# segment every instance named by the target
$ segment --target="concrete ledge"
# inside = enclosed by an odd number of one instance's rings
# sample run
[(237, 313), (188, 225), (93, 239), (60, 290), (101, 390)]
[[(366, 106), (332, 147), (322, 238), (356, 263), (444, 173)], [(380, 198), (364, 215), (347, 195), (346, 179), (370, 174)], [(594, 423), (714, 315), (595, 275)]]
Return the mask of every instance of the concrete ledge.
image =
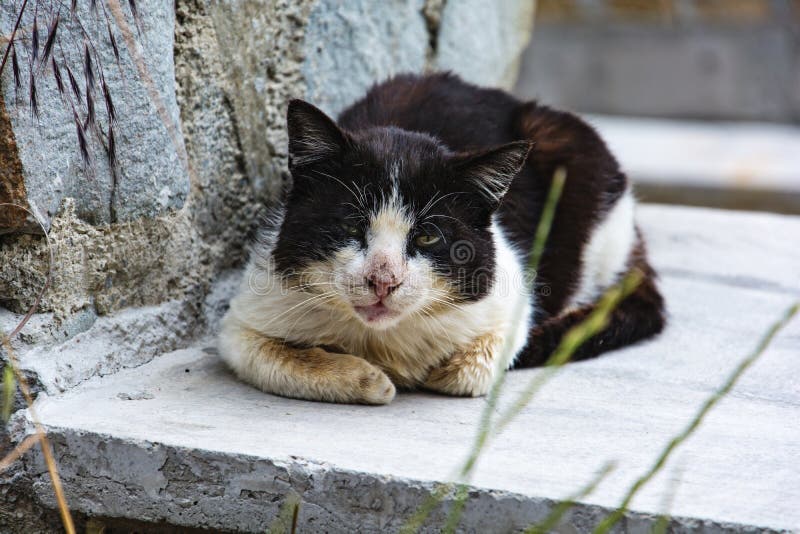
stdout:
[[(484, 399), (455, 399), (423, 393), (406, 393), (384, 408), (332, 405), (289, 400), (264, 394), (236, 381), (220, 364), (209, 343), (163, 355), (140, 367), (92, 379), (58, 397), (41, 397), (36, 407), (53, 440), (71, 507), (89, 514), (239, 531), (265, 531), (290, 491), (301, 496), (300, 531), (395, 532), (422, 503), (436, 481), (447, 480), (466, 457)], [(585, 532), (618, 503), (627, 487), (652, 464), (655, 456), (755, 343), (768, 325), (800, 294), (800, 251), (789, 245), (800, 233), (800, 217), (647, 206), (639, 212), (669, 305), (671, 324), (660, 338), (598, 359), (565, 367), (481, 458), (460, 528), (465, 532), (516, 531), (544, 518), (556, 499), (567, 497), (583, 486), (606, 461), (617, 460), (618, 468), (566, 518), (565, 531)], [(800, 444), (795, 421), (800, 420), (799, 361), (800, 320), (793, 322), (652, 483), (635, 500), (620, 532), (648, 531), (670, 496), (675, 532), (789, 531), (800, 524)], [(39, 499), (48, 506), (54, 505), (41, 457), (34, 453), (25, 460)], [(504, 398), (507, 403), (539, 370), (512, 372)], [(447, 505), (433, 514), (426, 529), (434, 532), (446, 517)], [(21, 417), (14, 435), (20, 437), (31, 429)]]
[(800, 215), (800, 127), (760, 123), (718, 123), (589, 115), (586, 119), (598, 129), (635, 183), (638, 192), (645, 201), (773, 211)]

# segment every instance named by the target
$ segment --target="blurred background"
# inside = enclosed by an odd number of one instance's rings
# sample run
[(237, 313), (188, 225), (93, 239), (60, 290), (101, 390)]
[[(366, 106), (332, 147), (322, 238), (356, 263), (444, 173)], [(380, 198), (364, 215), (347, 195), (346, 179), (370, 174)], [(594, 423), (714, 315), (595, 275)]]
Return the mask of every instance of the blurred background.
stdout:
[(800, 214), (800, 0), (538, 0), (532, 40), (523, 56), (515, 92), (521, 97), (579, 112), (600, 130), (630, 176), (635, 180), (639, 197), (647, 201)]

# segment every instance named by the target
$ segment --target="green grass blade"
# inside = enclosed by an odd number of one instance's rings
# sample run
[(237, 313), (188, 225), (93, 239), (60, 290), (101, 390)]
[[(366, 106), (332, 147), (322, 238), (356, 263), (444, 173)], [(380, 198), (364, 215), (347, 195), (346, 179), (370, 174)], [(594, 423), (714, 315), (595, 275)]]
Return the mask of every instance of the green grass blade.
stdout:
[(398, 533), (403, 534), (412, 534), (417, 532), (424, 522), (432, 512), (453, 489), (453, 484), (441, 484), (431, 494), (415, 513), (403, 526)]
[(14, 374), (10, 364), (7, 364), (4, 370), (3, 385), (2, 408), (2, 418), (4, 423), (7, 423), (13, 410), (14, 398), (14, 394), (16, 390), (16, 382)]
[[(513, 356), (511, 340), (515, 338), (516, 331), (522, 326), (518, 320), (512, 327), (511, 335), (507, 336), (501, 354), (496, 363), (494, 379), (482, 411), (475, 440), (468, 457), (454, 478), (462, 482), (468, 481), (477, 461), (487, 442), (491, 432), (491, 417), (496, 407), (505, 380), (508, 364)], [(553, 179), (539, 223), (536, 230), (534, 242), (528, 259), (527, 270), (527, 280), (529, 292), (533, 291), (538, 267), (543, 254), (566, 179), (566, 169), (560, 166), (554, 173)], [(452, 486), (445, 492), (435, 492), (408, 521), (400, 531), (405, 534), (416, 532), (428, 516), (448, 493)], [(455, 523), (457, 526), (464, 504), (459, 502), (459, 493), (457, 493), (452, 510), (448, 517), (448, 524)], [(527, 300), (523, 297), (516, 300), (513, 316), (518, 317), (522, 315)]]
[(524, 534), (546, 534), (556, 528), (565, 514), (579, 501), (594, 492), (598, 485), (612, 472), (615, 467), (615, 462), (610, 462), (605, 464), (598, 474), (583, 488), (571, 497), (558, 503), (547, 517), (540, 523), (530, 527), (524, 531)]
[(569, 330), (564, 337), (541, 371), (534, 377), (512, 405), (501, 415), (495, 428), (497, 433), (501, 432), (524, 408), (541, 388), (545, 384), (551, 379), (559, 368), (569, 361), (574, 353), (580, 346), (607, 326), (611, 314), (619, 304), (623, 300), (635, 290), (641, 282), (643, 275), (640, 271), (635, 270), (628, 274), (621, 283), (608, 290), (601, 298), (593, 311), (586, 320)]
[(621, 519), (635, 495), (662, 469), (675, 449), (696, 431), (705, 417), (718, 402), (728, 394), (747, 369), (760, 358), (779, 331), (787, 325), (800, 309), (800, 301), (791, 306), (767, 331), (751, 354), (740, 362), (723, 384), (706, 400), (687, 426), (680, 433), (673, 437), (659, 455), (651, 468), (630, 487), (617, 509), (603, 520), (594, 530), (594, 534), (605, 534)]

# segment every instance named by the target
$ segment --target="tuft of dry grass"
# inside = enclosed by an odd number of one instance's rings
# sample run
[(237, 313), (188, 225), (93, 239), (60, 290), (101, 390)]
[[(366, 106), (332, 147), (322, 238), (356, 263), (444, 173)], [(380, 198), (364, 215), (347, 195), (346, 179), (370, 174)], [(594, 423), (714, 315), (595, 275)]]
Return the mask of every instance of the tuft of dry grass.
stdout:
[[(106, 153), (114, 185), (118, 179), (115, 130), (117, 117), (113, 96), (105, 77), (105, 69), (92, 37), (77, 12), (77, 1), (73, 1), (67, 13), (61, 0), (23, 0), (0, 64), (0, 76), (4, 71), (9, 59), (13, 75), (15, 89), (18, 93), (22, 87), (21, 65), (23, 61), (29, 65), (27, 80), (27, 99), (32, 117), (39, 119), (41, 81), (44, 76), (51, 75), (63, 104), (72, 112), (79, 152), (86, 171), (93, 174), (91, 143), (97, 143)], [(90, 12), (94, 14), (94, 23), (104, 25), (118, 68), (122, 72), (119, 49), (105, 2), (90, 1)], [(79, 36), (67, 35), (69, 42), (76, 48), (80, 47), (80, 67), (70, 66), (62, 39), (66, 32), (60, 31), (64, 17), (70, 18)], [(101, 92), (107, 123), (103, 127), (98, 123), (97, 96)], [(34, 10), (31, 27), (27, 29), (20, 26), (24, 15), (30, 8)], [(138, 30), (140, 26), (138, 10), (135, 2), (129, 2), (132, 15)], [(65, 81), (69, 83), (72, 93), (67, 93)], [(49, 20), (46, 26), (40, 24), (46, 16)], [(83, 90), (78, 81), (79, 74), (83, 79)], [(27, 39), (20, 39), (21, 34), (28, 35)], [(66, 80), (61, 73), (66, 69)], [(98, 16), (102, 7), (103, 17)], [(83, 70), (76, 74), (75, 69)], [(26, 57), (20, 58), (20, 52)]]
[(60, 21), (60, 14), (57, 12), (55, 17), (51, 23), (48, 29), (48, 35), (44, 47), (42, 54), (41, 64), (44, 65), (46, 64), (51, 54), (52, 54), (53, 46), (55, 43), (55, 39), (57, 35), (58, 26)]

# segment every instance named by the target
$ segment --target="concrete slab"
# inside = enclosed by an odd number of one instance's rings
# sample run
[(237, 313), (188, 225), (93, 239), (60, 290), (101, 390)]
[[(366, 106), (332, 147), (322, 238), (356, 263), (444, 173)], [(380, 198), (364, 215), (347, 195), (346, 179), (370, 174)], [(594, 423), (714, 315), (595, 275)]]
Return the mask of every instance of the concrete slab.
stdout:
[[(379, 408), (302, 402), (266, 395), (237, 381), (220, 363), (209, 344), (166, 354), (141, 367), (90, 380), (60, 396), (39, 399), (38, 413), (51, 433), (71, 507), (90, 514), (241, 531), (265, 531), (288, 494), (295, 491), (303, 500), (299, 518), (300, 532), (395, 532), (425, 499), (436, 481), (449, 480), (468, 452), (484, 400), (449, 398), (423, 393), (401, 393), (391, 405)], [(618, 462), (617, 469), (574, 510), (561, 532), (586, 532), (617, 504), (627, 487), (650, 466), (659, 451), (757, 342), (762, 332), (800, 293), (800, 249), (792, 245), (800, 235), (800, 217), (647, 206), (639, 212), (668, 302), (671, 324), (660, 338), (598, 359), (565, 367), (481, 458), (460, 528), (467, 532), (509, 532), (543, 519), (557, 499), (567, 497), (585, 484), (609, 459)], [(636, 498), (620, 532), (645, 532), (668, 501), (676, 532), (790, 531), (800, 524), (800, 321), (795, 320), (645, 490)], [(34, 454), (26, 462), (41, 501), (54, 504), (41, 457)], [(511, 372), (503, 402), (509, 402), (540, 370)], [(437, 531), (446, 517), (447, 504), (432, 515), (426, 530)], [(22, 420), (16, 434), (25, 433)]]
[(649, 201), (712, 206), (741, 209), (757, 209), (800, 214), (800, 127), (762, 123), (716, 123), (675, 120), (588, 115), (586, 119), (598, 129), (635, 183), (640, 196)]

